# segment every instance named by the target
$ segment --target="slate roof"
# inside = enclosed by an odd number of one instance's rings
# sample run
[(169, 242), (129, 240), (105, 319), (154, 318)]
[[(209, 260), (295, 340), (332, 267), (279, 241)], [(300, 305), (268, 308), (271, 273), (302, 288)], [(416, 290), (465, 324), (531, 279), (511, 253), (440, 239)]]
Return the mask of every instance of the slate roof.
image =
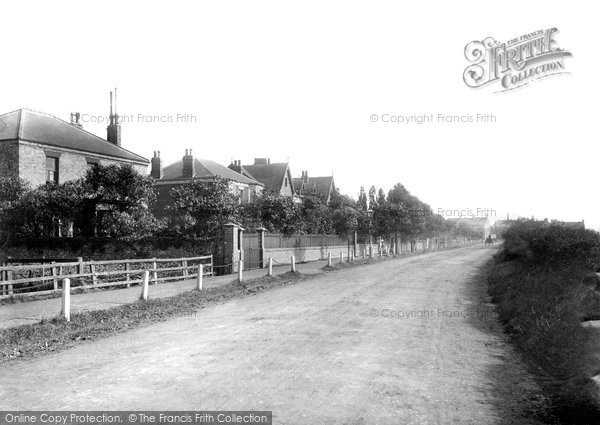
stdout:
[(328, 199), (331, 191), (333, 187), (333, 176), (325, 176), (323, 177), (309, 177), (309, 186), (312, 187), (314, 183), (315, 191), (323, 196)]
[[(194, 158), (194, 165), (195, 171), (194, 178), (211, 178), (218, 177), (242, 183), (253, 185), (262, 185), (259, 181), (245, 176), (234, 171), (222, 165), (210, 160), (204, 159)], [(182, 159), (163, 168), (163, 177), (161, 180), (178, 180), (185, 179), (182, 177), (183, 165), (183, 159)]]
[(243, 169), (264, 185), (266, 189), (278, 192), (280, 191), (283, 184), (283, 182), (288, 170), (288, 163), (271, 163), (269, 164), (247, 165), (242, 165)]
[(15, 111), (0, 115), (0, 141), (13, 140), (20, 140), (38, 143), (45, 145), (104, 155), (140, 163), (147, 164), (149, 160), (128, 150), (118, 146), (91, 133), (68, 123), (51, 115), (28, 109), (20, 109)]

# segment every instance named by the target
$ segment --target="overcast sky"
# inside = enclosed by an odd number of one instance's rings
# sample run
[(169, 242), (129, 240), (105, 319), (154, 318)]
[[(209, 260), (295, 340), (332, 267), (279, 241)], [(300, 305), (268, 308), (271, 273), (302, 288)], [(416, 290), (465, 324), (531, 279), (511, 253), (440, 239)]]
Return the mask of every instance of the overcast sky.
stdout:
[[(310, 1), (245, 1), (181, 2), (11, 2), (2, 4), (2, 79), (1, 114), (26, 106), (68, 120), (71, 111), (85, 113), (84, 129), (106, 138), (106, 123), (90, 122), (108, 114), (108, 91), (117, 86), (119, 114), (135, 118), (123, 125), (123, 147), (149, 158), (159, 149), (166, 164), (181, 158), (188, 147), (198, 156), (228, 165), (233, 158), (252, 163), (254, 157), (270, 157), (272, 162), (289, 162), (296, 177), (305, 169), (311, 176), (332, 174), (341, 191), (356, 197), (361, 185), (390, 188), (399, 181), (435, 210), (491, 208), (499, 218), (518, 215), (586, 221), (587, 227), (600, 228), (600, 202), (596, 188), (598, 180), (598, 100), (600, 63), (595, 30), (599, 13), (593, 2), (579, 3), (559, 1), (450, 2)], [(544, 79), (512, 92), (496, 93), (494, 88), (473, 90), (464, 84), (462, 76), (467, 64), (463, 51), (468, 42), (490, 36), (502, 41), (551, 26), (557, 28), (556, 45), (574, 54), (565, 60), (567, 75)], [(496, 123), (398, 124), (381, 122), (383, 114), (398, 115), (427, 114), (459, 115), (494, 114)], [(197, 122), (177, 122), (178, 114), (195, 116)], [(161, 116), (166, 122), (147, 122), (146, 116)]]

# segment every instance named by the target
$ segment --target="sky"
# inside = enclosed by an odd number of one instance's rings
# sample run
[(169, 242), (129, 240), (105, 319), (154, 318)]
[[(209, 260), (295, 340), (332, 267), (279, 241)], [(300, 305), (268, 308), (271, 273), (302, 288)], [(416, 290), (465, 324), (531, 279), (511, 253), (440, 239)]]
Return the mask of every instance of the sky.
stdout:
[[(0, 114), (24, 107), (45, 112), (69, 121), (71, 112), (81, 112), (85, 130), (106, 138), (106, 117), (109, 112), (109, 92), (118, 87), (118, 113), (124, 118), (122, 146), (147, 158), (158, 149), (165, 164), (181, 159), (186, 149), (192, 149), (195, 156), (228, 165), (233, 159), (252, 164), (254, 157), (270, 157), (272, 162), (289, 162), (294, 177), (307, 169), (309, 176), (332, 175), (341, 191), (356, 198), (361, 186), (389, 189), (399, 182), (438, 212), (489, 210), (490, 219), (521, 216), (576, 221), (584, 219), (588, 228), (600, 229), (600, 201), (595, 192), (598, 171), (597, 100), (600, 93), (595, 31), (598, 8), (593, 2), (535, 1), (475, 2), (293, 1), (45, 2), (20, 1), (2, 4), (2, 90)], [(464, 55), (466, 43), (491, 37), (503, 42), (537, 30), (557, 27), (556, 44), (573, 54), (564, 60), (566, 74), (533, 82), (518, 90), (498, 92), (499, 86), (472, 89), (463, 82), (463, 70), (469, 65)], [(393, 123), (391, 116), (433, 115), (474, 117), (474, 122)], [(476, 122), (477, 113), (494, 115), (493, 122)]]

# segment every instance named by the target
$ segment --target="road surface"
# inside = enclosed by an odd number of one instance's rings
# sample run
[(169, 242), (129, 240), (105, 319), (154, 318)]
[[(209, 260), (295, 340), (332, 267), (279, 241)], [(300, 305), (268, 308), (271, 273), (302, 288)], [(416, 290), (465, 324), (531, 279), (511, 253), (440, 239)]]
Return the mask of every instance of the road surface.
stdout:
[(504, 337), (490, 305), (485, 303), (485, 285), (477, 270), (496, 250), (477, 246), (406, 258), (330, 272), (298, 284), (209, 306), (191, 317), (174, 319), (38, 358), (16, 362), (0, 369), (0, 409), (132, 410), (273, 410), (274, 424), (458, 424), (531, 423), (528, 400), (535, 400), (538, 390)]

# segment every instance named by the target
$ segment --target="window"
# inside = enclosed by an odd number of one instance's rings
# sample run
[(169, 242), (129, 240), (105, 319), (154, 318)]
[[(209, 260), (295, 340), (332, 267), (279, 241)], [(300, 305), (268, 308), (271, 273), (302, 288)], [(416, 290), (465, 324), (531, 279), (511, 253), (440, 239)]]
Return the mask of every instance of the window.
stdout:
[(99, 165), (99, 160), (96, 158), (86, 157), (87, 170), (93, 169), (95, 166)]
[(286, 189), (288, 186), (288, 179), (289, 178), (285, 177), (284, 182)]
[(59, 183), (59, 159), (55, 157), (46, 157), (46, 182)]

